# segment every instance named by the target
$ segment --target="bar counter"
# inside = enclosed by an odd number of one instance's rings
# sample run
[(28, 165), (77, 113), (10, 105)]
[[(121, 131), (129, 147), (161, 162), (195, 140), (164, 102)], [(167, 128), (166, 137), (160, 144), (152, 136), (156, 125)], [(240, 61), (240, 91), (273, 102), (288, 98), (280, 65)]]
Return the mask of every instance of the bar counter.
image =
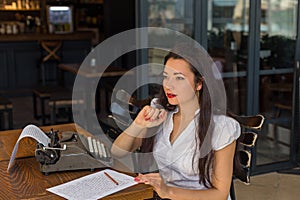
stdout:
[(47, 34), (39, 33), (33, 33), (15, 34), (10, 34), (0, 35), (0, 42), (18, 42), (33, 41), (52, 40), (90, 40), (94, 37), (94, 33), (90, 31), (78, 31), (76, 32), (71, 33), (55, 34), (51, 34), (45, 33)]
[[(61, 41), (61, 45), (57, 53), (63, 63), (81, 63), (91, 50), (94, 33), (91, 31), (78, 31), (78, 32), (59, 34), (45, 34), (31, 33), (11, 35), (0, 35), (0, 90), (27, 90), (29, 91), (40, 83), (42, 79), (40, 70), (42, 59), (46, 55), (46, 51), (42, 49), (41, 44), (42, 41)], [(49, 79), (55, 80), (55, 66), (51, 62), (47, 64), (47, 74), (49, 75)]]

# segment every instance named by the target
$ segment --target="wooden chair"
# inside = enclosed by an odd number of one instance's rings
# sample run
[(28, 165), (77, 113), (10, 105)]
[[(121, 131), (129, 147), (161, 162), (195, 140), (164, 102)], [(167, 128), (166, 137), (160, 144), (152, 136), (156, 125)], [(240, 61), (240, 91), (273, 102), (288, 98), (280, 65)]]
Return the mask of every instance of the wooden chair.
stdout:
[(56, 78), (55, 77), (52, 81), (51, 78), (47, 77), (47, 72), (46, 67), (48, 64), (50, 65), (54, 65), (54, 67), (52, 66), (52, 70), (50, 71), (54, 71), (55, 74), (56, 72), (56, 66), (61, 60), (61, 53), (62, 41), (42, 41), (40, 42), (41, 50), (41, 54), (40, 69), (42, 85), (47, 85), (49, 81), (56, 82)]
[(11, 129), (13, 129), (13, 106), (12, 102), (8, 99), (0, 96), (0, 130)]
[(252, 163), (251, 164), (252, 156), (252, 151), (255, 146), (257, 138), (257, 133), (253, 132), (260, 130), (263, 124), (265, 118), (261, 114), (250, 116), (240, 116), (230, 113), (227, 115), (238, 121), (241, 127), (242, 132), (240, 136), (237, 141), (236, 150), (234, 161), (234, 166), (233, 179), (231, 185), (230, 192), (231, 199), (234, 200), (236, 199), (235, 195), (234, 184), (233, 180), (237, 179), (248, 185), (250, 182), (251, 169)]
[(83, 98), (79, 99), (73, 99), (72, 96), (72, 91), (70, 90), (68, 91), (62, 91), (53, 93), (50, 98), (48, 103), (50, 110), (50, 116), (51, 124), (53, 124), (70, 123), (74, 121), (73, 118), (73, 109), (72, 111), (73, 106), (77, 106), (74, 112), (78, 111), (79, 112), (83, 112), (83, 109), (82, 111), (84, 101)]
[[(62, 45), (62, 41), (40, 41), (41, 51), (41, 60), (39, 64), (41, 85), (33, 89), (32, 93), (33, 99), (34, 118), (38, 120), (41, 119), (42, 121), (42, 125), (47, 125), (47, 119), (50, 119), (50, 115), (47, 111), (48, 102), (53, 95), (57, 95), (56, 93), (63, 95), (64, 94), (68, 94), (71, 90), (62, 86), (58, 85), (57, 66), (62, 59), (61, 51)], [(49, 72), (51, 72), (50, 74), (54, 74), (52, 78), (46, 76), (49, 76)], [(40, 108), (38, 110), (38, 104)], [(49, 70), (46, 69), (49, 68)]]
[[(47, 104), (52, 96), (56, 94), (56, 97), (58, 93), (59, 94), (65, 95), (63, 94), (67, 94), (72, 91), (71, 90), (63, 87), (57, 86), (41, 86), (33, 89), (32, 93), (33, 101), (33, 108), (34, 118), (38, 120), (41, 119), (43, 125), (46, 125), (47, 123), (47, 119), (50, 119), (50, 115), (48, 112), (47, 108), (48, 104)], [(40, 107), (39, 109), (37, 108)]]

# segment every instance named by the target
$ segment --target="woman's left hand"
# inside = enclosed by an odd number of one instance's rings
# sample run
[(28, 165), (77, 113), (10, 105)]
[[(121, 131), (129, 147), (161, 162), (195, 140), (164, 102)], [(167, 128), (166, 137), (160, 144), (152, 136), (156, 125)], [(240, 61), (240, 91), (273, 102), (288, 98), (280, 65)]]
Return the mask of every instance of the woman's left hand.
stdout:
[(168, 187), (163, 181), (159, 173), (150, 173), (148, 174), (139, 174), (136, 178), (135, 176), (135, 181), (139, 183), (149, 184), (149, 185), (153, 186), (154, 189), (161, 198), (168, 198)]

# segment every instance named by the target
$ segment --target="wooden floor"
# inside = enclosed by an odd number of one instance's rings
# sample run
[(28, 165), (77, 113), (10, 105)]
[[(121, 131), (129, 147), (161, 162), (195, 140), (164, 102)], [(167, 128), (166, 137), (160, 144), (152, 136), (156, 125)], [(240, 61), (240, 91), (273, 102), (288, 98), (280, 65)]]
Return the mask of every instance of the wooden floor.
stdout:
[(251, 178), (251, 185), (246, 185), (239, 181), (235, 181), (235, 185), (236, 197), (237, 200), (293, 200), (300, 199), (300, 169), (296, 169), (299, 170), (297, 175), (278, 173), (275, 172), (261, 175), (253, 176)]

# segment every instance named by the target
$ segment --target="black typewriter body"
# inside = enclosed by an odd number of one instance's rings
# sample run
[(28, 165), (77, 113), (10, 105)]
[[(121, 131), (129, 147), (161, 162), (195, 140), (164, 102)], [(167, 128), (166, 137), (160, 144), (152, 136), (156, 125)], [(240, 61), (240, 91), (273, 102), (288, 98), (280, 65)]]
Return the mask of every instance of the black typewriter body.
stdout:
[(58, 135), (58, 131), (51, 130), (50, 132), (45, 134), (51, 139), (50, 143), (47, 147), (40, 143), (38, 143), (35, 153), (35, 157), (40, 164), (40, 171), (47, 175), (51, 172), (88, 169), (92, 171), (97, 168), (104, 168), (111, 167), (113, 163), (113, 159), (112, 158), (109, 150), (104, 143), (102, 143), (99, 139), (92, 137), (87, 137), (83, 135), (76, 132), (62, 132), (60, 138)]

